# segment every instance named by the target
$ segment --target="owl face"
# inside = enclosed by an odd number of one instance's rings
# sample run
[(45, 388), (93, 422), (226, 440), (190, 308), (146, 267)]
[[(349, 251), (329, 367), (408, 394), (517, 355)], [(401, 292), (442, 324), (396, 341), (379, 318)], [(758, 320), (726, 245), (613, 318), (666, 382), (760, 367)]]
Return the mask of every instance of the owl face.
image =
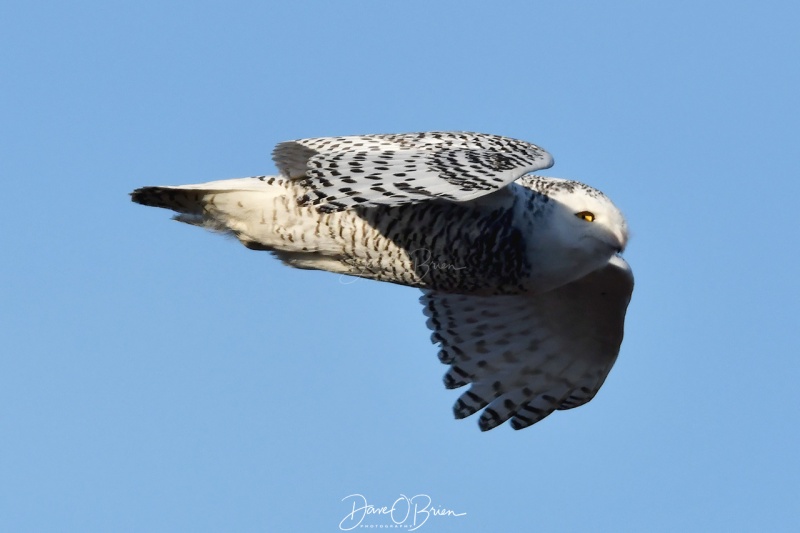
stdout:
[(537, 290), (550, 289), (580, 278), (606, 264), (612, 256), (624, 250), (628, 239), (627, 225), (621, 211), (600, 191), (575, 181), (535, 176), (519, 184), (537, 192), (537, 214), (533, 222), (538, 232), (530, 250), (530, 259), (536, 266), (541, 275), (534, 285)]
[(596, 241), (595, 245), (600, 248), (609, 247), (616, 253), (623, 251), (627, 243), (628, 235), (627, 224), (620, 210), (605, 195), (598, 191), (582, 184), (578, 184), (570, 193), (565, 189), (561, 189), (554, 193), (551, 198), (562, 205), (564, 209), (559, 209), (560, 224), (555, 225), (563, 230), (561, 238), (567, 245), (571, 244), (585, 245), (585, 241)]

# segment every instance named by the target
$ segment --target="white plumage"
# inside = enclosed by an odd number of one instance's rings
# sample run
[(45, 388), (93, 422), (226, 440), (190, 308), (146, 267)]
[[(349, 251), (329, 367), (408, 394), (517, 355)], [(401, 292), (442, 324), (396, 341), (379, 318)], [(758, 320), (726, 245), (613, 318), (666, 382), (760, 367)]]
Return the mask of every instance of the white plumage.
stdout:
[(341, 273), (420, 288), (433, 340), (441, 345), (440, 360), (451, 366), (444, 379), (449, 389), (472, 384), (453, 406), (458, 419), (483, 409), (478, 425), (485, 431), (509, 420), (515, 429), (525, 428), (555, 411), (583, 405), (595, 395), (615, 361), (622, 339), (625, 313), (633, 287), (633, 276), (621, 253), (627, 243), (627, 226), (621, 213), (602, 192), (577, 182), (528, 174), (552, 165), (552, 157), (538, 146), (509, 138), (473, 133), (430, 132), (425, 133), (339, 137), (298, 140), (279, 144), (273, 154), (280, 176), (262, 176), (175, 187), (145, 187), (132, 192), (134, 202), (174, 210), (181, 221), (232, 234), (249, 248), (270, 251), (290, 266)]

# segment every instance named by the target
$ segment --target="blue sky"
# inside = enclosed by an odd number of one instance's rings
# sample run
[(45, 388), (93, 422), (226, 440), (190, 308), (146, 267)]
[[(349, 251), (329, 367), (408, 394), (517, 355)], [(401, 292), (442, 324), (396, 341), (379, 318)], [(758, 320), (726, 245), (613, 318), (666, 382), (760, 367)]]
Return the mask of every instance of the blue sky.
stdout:
[[(0, 531), (337, 531), (354, 493), (379, 507), (418, 493), (465, 516), (433, 517), (418, 531), (791, 531), (800, 522), (798, 458), (798, 241), (799, 8), (792, 2), (311, 2), (8, 2), (0, 5), (0, 170), (4, 184), (0, 311)], [(549, 175), (578, 179), (600, 188), (625, 212), (633, 235), (626, 254), (637, 280), (619, 361), (594, 401), (517, 433), (506, 427), (482, 434), (473, 418), (455, 421), (450, 408), (458, 393), (446, 390), (415, 290), (284, 267), (268, 255), (169, 220), (168, 212), (132, 205), (127, 192), (141, 185), (191, 183), (274, 172), (269, 151), (279, 141), (299, 137), (430, 130), (476, 130), (526, 139), (547, 148), (557, 160)], [(363, 524), (391, 524), (386, 516), (373, 516)]]

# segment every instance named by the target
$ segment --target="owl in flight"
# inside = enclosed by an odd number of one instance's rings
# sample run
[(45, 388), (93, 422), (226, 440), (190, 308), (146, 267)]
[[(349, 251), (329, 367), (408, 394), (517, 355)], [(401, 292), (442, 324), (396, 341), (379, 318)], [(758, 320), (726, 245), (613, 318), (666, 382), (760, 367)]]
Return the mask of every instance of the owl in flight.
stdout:
[(454, 403), (455, 417), (463, 418), (480, 411), (479, 428), (487, 431), (509, 420), (513, 429), (524, 429), (556, 411), (580, 406), (593, 398), (614, 364), (623, 338), (624, 318), (634, 285), (631, 269), (621, 255), (629, 236), (622, 212), (601, 192), (580, 182), (528, 174), (552, 166), (553, 159), (544, 149), (523, 141), (486, 134), (459, 132), (429, 132), (302, 139), (278, 144), (273, 155), (279, 174), (187, 185), (143, 187), (131, 193), (134, 203), (175, 210), (177, 220), (235, 236), (246, 248), (269, 251), (291, 267), (328, 271), (419, 288), (433, 342), (440, 344), (439, 359), (450, 367), (443, 378), (448, 389), (471, 385)]

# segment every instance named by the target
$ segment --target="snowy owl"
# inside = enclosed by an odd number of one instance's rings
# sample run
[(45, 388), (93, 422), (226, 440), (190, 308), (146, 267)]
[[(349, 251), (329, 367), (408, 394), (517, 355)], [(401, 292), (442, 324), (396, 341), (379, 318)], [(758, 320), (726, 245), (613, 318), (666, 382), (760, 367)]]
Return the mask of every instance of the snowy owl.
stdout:
[(429, 132), (302, 139), (278, 144), (273, 153), (279, 175), (215, 181), (196, 185), (143, 187), (132, 193), (133, 202), (174, 210), (179, 221), (230, 234), (250, 249), (270, 251), (289, 266), (340, 273), (419, 288), (433, 343), (439, 343), (439, 360), (450, 366), (443, 379), (447, 388), (471, 385), (454, 403), (454, 415), (460, 419), (482, 410), (478, 427), (487, 431), (509, 420), (514, 430), (528, 427), (555, 411), (583, 405), (594, 397), (615, 362), (622, 341), (624, 318), (634, 284), (631, 270), (621, 255), (629, 236), (622, 212), (601, 192), (580, 182), (528, 174), (552, 166), (553, 158), (539, 146), (518, 140), (486, 134), (459, 132)]

